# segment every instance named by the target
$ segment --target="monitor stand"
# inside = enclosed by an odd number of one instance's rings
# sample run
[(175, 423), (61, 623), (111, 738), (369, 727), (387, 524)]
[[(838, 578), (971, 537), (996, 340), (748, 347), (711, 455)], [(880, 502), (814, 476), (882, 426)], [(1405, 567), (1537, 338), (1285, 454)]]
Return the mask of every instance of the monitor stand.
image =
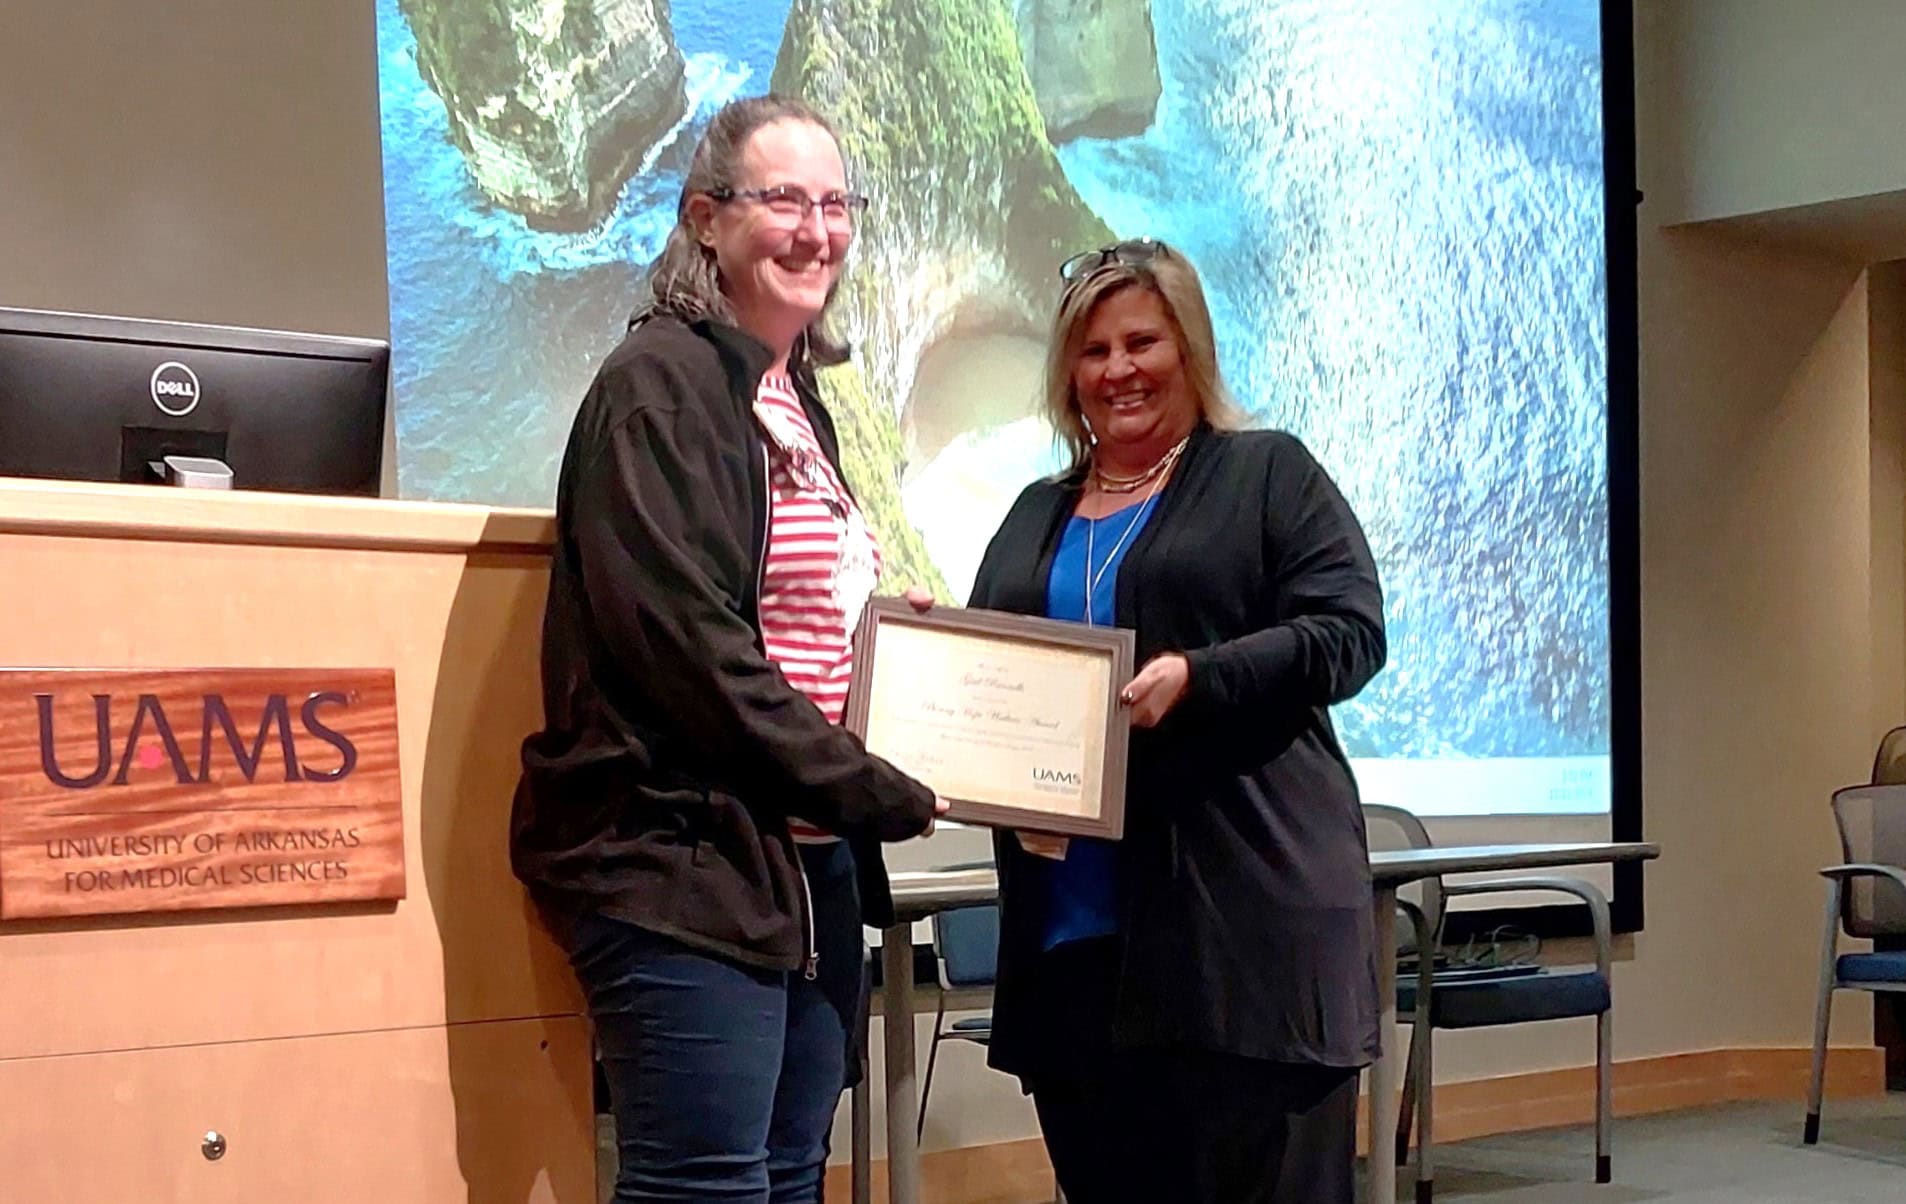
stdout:
[(220, 459), (177, 455), (167, 455), (162, 461), (148, 465), (166, 485), (185, 488), (230, 490), (233, 485), (233, 471)]
[[(126, 425), (121, 431), (120, 480), (127, 483), (168, 484), (194, 487), (190, 481), (173, 479), (166, 467), (171, 460), (210, 461), (222, 468), (226, 484), (214, 487), (231, 488), (226, 431), (219, 430), (164, 429)], [(219, 475), (218, 470), (213, 468), (212, 475)]]

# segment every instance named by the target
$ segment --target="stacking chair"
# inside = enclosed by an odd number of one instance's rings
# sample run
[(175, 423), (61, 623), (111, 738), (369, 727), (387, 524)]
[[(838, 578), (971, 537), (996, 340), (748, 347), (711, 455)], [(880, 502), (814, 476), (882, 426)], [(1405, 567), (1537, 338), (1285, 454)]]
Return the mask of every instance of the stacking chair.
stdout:
[[(918, 1118), (918, 1132), (922, 1134), (939, 1050), (943, 1040), (967, 1041), (985, 1048), (993, 1036), (991, 1012), (946, 1023), (947, 995), (956, 990), (990, 989), (995, 982), (999, 940), (999, 912), (996, 904), (988, 903), (936, 913), (930, 919), (940, 987)], [(988, 862), (976, 866), (955, 866), (951, 869), (983, 868)]]
[(1871, 782), (1876, 785), (1891, 785), (1906, 784), (1906, 726), (1892, 728), (1883, 738), (1876, 752)]
[[(1438, 879), (1425, 880), (1415, 898), (1399, 898), (1399, 908), (1409, 927), (1401, 948), (1416, 964), (1398, 975), (1398, 1020), (1413, 1027), (1396, 1139), (1398, 1165), (1407, 1162), (1412, 1123), (1417, 1131), (1416, 1200), (1426, 1204), (1434, 1197), (1431, 1090), (1433, 1030), (1476, 1028), (1559, 1019), (1596, 1017), (1597, 1023), (1596, 1183), (1611, 1181), (1612, 1057), (1611, 923), (1607, 898), (1596, 885), (1579, 879), (1543, 875), (1445, 884)], [(1439, 940), (1449, 897), (1512, 892), (1556, 892), (1575, 896), (1588, 905), (1592, 921), (1596, 964), (1584, 967), (1504, 966), (1450, 966)], [(1368, 805), (1364, 809), (1372, 849), (1433, 847), (1427, 829), (1413, 813), (1397, 807)]]
[[(1818, 1143), (1829, 1022), (1833, 991), (1847, 989), (1875, 992), (1906, 992), (1906, 951), (1837, 952), (1839, 934), (1881, 941), (1906, 936), (1906, 785), (1892, 784), (1848, 787), (1833, 794), (1832, 808), (1842, 848), (1843, 863), (1819, 871), (1827, 880), (1826, 900), (1807, 1111), (1803, 1139), (1806, 1144)], [(1875, 770), (1876, 777), (1888, 776), (1887, 745), (1883, 745)]]

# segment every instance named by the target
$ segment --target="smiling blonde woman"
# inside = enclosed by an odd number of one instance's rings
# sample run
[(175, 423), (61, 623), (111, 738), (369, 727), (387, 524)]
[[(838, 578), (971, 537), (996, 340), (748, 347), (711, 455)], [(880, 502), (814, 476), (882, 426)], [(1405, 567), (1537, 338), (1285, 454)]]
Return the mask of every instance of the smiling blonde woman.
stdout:
[(1068, 259), (1048, 359), (1048, 419), (1073, 458), (1069, 471), (1025, 488), (992, 541), (978, 574), (971, 605), (1136, 631), (1140, 668), (1121, 694), (1132, 719), (1125, 839), (1116, 844), (1077, 840), (1060, 847), (1003, 833), (998, 842), (1002, 931), (990, 1060), (1031, 1092), (1060, 1183), (1072, 1204), (1179, 1201), (1195, 1204), (1348, 1204), (1353, 1194), (1357, 1073), (1377, 1052), (1377, 1019), (1366, 842), (1356, 786), (1325, 709), (1355, 695), (1384, 665), (1386, 646), (1378, 576), (1358, 522), (1323, 469), (1298, 440), (1278, 431), (1240, 431), (1221, 379), (1204, 293), (1192, 265), (1165, 244), (1139, 239)]

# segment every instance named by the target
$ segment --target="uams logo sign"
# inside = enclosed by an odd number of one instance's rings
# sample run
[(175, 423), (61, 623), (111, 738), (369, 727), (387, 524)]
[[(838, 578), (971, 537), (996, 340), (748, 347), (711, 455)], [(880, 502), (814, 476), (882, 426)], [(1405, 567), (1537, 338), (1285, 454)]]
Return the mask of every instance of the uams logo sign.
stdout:
[(387, 669), (283, 668), (0, 670), (0, 920), (402, 898), (404, 893), (403, 796), (398, 760), (394, 673)]
[(156, 367), (150, 379), (150, 390), (153, 402), (165, 413), (174, 417), (183, 417), (195, 410), (200, 398), (200, 386), (198, 378), (191, 368), (177, 361), (168, 361)]
[[(52, 693), (35, 694), (41, 770), (50, 785), (69, 790), (85, 790), (107, 783), (125, 787), (135, 766), (141, 769), (169, 768), (180, 786), (215, 782), (214, 764), (222, 759), (221, 744), (245, 783), (256, 783), (267, 759), (285, 782), (335, 782), (351, 776), (360, 758), (353, 740), (324, 721), (325, 708), (349, 708), (350, 696), (336, 691), (311, 692), (297, 709), (298, 724), (307, 743), (306, 756), (301, 763), (298, 734), (291, 719), (291, 705), (285, 693), (267, 694), (255, 734), (235, 721), (229, 704), (219, 693), (203, 693), (192, 717), (199, 736), (196, 771), (158, 694), (140, 693), (120, 751), (113, 695), (92, 694), (96, 747), (91, 768), (77, 774), (60, 765)], [(329, 748), (331, 765), (319, 768), (309, 756), (309, 741)], [(91, 745), (94, 740), (84, 737), (66, 743)], [(274, 747), (278, 756), (267, 757)]]

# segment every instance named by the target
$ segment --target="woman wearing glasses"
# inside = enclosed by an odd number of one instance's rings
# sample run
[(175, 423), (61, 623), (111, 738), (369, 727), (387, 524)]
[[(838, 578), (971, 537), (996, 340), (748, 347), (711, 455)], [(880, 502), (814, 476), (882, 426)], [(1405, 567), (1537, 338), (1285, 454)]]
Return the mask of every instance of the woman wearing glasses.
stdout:
[(1160, 243), (1140, 240), (1070, 259), (1047, 358), (1046, 411), (1073, 462), (1065, 474), (1027, 486), (991, 543), (973, 588), (973, 606), (1136, 630), (1140, 669), (1121, 695), (1132, 717), (1125, 837), (1119, 844), (1000, 836), (1002, 933), (991, 1060), (1031, 1091), (1061, 1186), (1072, 1204), (1174, 1200), (1224, 1204), (1351, 1200), (1357, 1070), (1376, 1053), (1377, 1029), (1367, 852), (1357, 790), (1325, 709), (1356, 694), (1385, 662), (1379, 582), (1359, 524), (1325, 472), (1296, 438), (1276, 431), (1238, 431), (1220, 374), (1206, 302), (1192, 265)]
[(877, 843), (921, 834), (937, 812), (933, 792), (868, 753), (838, 726), (851, 669), (851, 630), (880, 570), (880, 552), (842, 479), (835, 429), (815, 396), (814, 369), (845, 358), (821, 325), (866, 199), (850, 192), (836, 138), (816, 113), (797, 101), (768, 97), (731, 103), (714, 117), (687, 170), (674, 230), (649, 274), (650, 298), (583, 398), (563, 460), (542, 663), (546, 729), (526, 741), (512, 824), (512, 863), (565, 941), (588, 1005), (617, 1123), (621, 1162), (614, 1200), (818, 1201), (833, 1113), (852, 1070), (849, 1041), (863, 997), (862, 921), (889, 923), (891, 904)]

